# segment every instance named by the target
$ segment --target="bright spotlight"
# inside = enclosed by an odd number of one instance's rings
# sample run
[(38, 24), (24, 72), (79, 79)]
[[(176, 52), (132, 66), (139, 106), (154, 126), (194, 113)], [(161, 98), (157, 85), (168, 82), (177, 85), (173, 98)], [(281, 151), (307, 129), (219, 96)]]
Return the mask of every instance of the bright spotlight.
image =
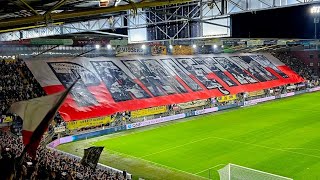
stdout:
[(100, 45), (98, 44), (96, 44), (95, 47), (95, 49), (100, 49)]
[(224, 45), (222, 45), (221, 48), (224, 48)]
[(311, 9), (311, 14), (319, 14), (320, 12), (320, 6), (313, 6)]
[(198, 45), (194, 44), (191, 46), (195, 49), (198, 47), (196, 46)]
[(141, 47), (142, 49), (146, 49), (146, 45), (144, 43)]
[(173, 49), (173, 45), (169, 45), (169, 49)]
[(108, 44), (107, 47), (108, 50), (112, 49), (112, 45)]
[(214, 50), (215, 49), (218, 47), (215, 43), (213, 46)]

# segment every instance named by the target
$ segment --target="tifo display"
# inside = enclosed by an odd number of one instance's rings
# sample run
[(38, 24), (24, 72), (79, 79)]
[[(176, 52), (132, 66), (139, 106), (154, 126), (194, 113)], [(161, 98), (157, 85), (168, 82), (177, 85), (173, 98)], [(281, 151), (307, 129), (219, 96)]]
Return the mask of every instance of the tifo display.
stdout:
[(305, 81), (301, 77), (287, 67), (274, 57), (269, 54), (233, 54), (229, 56), (223, 55), (172, 56), (145, 57), (97, 58), (92, 59), (83, 57), (74, 59), (66, 58), (56, 58), (45, 60), (34, 60), (26, 62), (28, 66), (48, 95), (60, 91), (71, 85), (78, 77), (82, 77), (75, 86), (71, 93), (59, 111), (65, 121), (88, 119), (120, 113), (127, 111), (132, 111), (149, 108), (188, 102), (196, 100), (205, 100), (214, 97), (233, 95), (240, 93), (262, 90), (292, 83), (297, 83)]

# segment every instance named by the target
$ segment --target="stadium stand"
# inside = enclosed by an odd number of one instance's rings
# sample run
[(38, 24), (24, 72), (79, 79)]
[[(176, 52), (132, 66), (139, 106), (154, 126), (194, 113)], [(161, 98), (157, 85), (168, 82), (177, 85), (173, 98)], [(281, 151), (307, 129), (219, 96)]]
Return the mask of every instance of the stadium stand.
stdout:
[(273, 52), (272, 54), (289, 67), (296, 72), (305, 79), (311, 81), (315, 81), (319, 79), (316, 72), (304, 63), (303, 61), (296, 57), (291, 53), (287, 51), (283, 51), (285, 52)]
[[(77, 177), (74, 179), (124, 179), (121, 174), (110, 171), (98, 169), (94, 171), (81, 165), (78, 160), (61, 153), (51, 151), (41, 146), (38, 150), (38, 155), (36, 160), (26, 159), (23, 168), (19, 173), (20, 179), (71, 179), (71, 177)], [(9, 116), (15, 121), (17, 117), (6, 113), (7, 110), (13, 102), (26, 100), (46, 95), (45, 93), (28, 68), (22, 60), (19, 59), (15, 61), (6, 61), (4, 60), (0, 61), (0, 96), (1, 100), (0, 107), (0, 112), (3, 119)], [(13, 164), (15, 157), (19, 156), (23, 149), (23, 145), (20, 137), (13, 135), (10, 131), (5, 132), (2, 128), (0, 134), (0, 165), (1, 172), (11, 172), (11, 168), (13, 168)], [(54, 124), (49, 127), (49, 131), (56, 127), (65, 125), (63, 120), (59, 114), (55, 118)], [(4, 179), (11, 174), (0, 173), (0, 179)], [(22, 130), (14, 129), (15, 134), (20, 135)]]
[[(42, 146), (38, 150), (38, 156), (34, 161), (29, 158), (25, 160), (22, 170), (18, 172), (20, 179), (73, 179), (70, 177), (75, 177), (75, 179), (125, 179), (121, 173), (110, 170), (98, 169), (94, 171), (81, 165), (78, 159), (71, 157), (66, 154), (50, 150)], [(283, 86), (252, 93), (248, 95), (241, 93), (233, 96), (216, 98), (211, 98), (204, 100), (199, 100), (191, 102), (192, 106), (187, 103), (173, 104), (162, 107), (165, 109), (161, 113), (155, 114), (145, 117), (135, 117), (134, 113), (129, 111), (123, 112), (119, 112), (111, 116), (112, 122), (107, 124), (96, 126), (78, 129), (76, 133), (81, 133), (94, 130), (108, 126), (115, 126), (124, 125), (127, 123), (132, 123), (180, 113), (188, 113), (193, 111), (216, 106), (227, 106), (239, 103), (244, 100), (266, 97), (272, 95), (280, 95), (282, 91), (291, 92)], [(1, 101), (0, 108), (0, 114), (4, 117), (6, 112), (10, 105), (14, 102), (35, 98), (45, 95), (45, 92), (36, 80), (31, 72), (23, 61), (19, 60), (7, 62), (3, 60), (0, 64), (1, 81), (0, 82), (0, 95)], [(9, 130), (0, 129), (0, 169), (4, 172), (10, 172), (13, 167), (13, 161), (15, 157), (19, 156), (23, 148), (23, 145), (20, 137), (13, 135)], [(291, 68), (305, 79), (309, 81), (310, 86), (314, 86), (319, 84), (318, 76), (304, 64), (287, 52), (273, 53), (273, 55)], [(65, 122), (58, 113), (53, 124), (49, 128), (49, 132), (58, 126), (65, 126)], [(0, 179), (8, 176), (11, 174), (0, 173)], [(199, 106), (195, 106), (198, 102)]]
[[(0, 115), (2, 119), (6, 118), (8, 116), (14, 120), (18, 117), (7, 114), (6, 113), (11, 104), (15, 102), (26, 100), (39, 97), (46, 95), (42, 88), (34, 77), (31, 72), (26, 65), (25, 62), (20, 59), (15, 60), (2, 60), (0, 63)], [(64, 121), (58, 113), (54, 120), (53, 126), (56, 127), (64, 125)], [(16, 134), (20, 134), (20, 130), (16, 129), (15, 128)], [(52, 126), (49, 128), (53, 128)]]
[(30, 71), (22, 60), (19, 59), (15, 61), (8, 61), (2, 60), (0, 63), (0, 91), (1, 109), (0, 114), (4, 114), (11, 104), (14, 102), (30, 99), (38, 97), (45, 95), (45, 94), (38, 82), (35, 79)]

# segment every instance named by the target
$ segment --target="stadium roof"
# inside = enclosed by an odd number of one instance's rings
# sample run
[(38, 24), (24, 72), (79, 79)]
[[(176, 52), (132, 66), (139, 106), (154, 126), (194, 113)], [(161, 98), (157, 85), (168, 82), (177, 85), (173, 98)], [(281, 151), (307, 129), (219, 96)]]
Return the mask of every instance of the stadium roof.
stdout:
[[(223, 19), (227, 22), (230, 14), (255, 11), (320, 2), (320, 0), (306, 1), (294, 0), (282, 2), (284, 0), (254, 0), (256, 1), (238, 0), (40, 0), (0, 0), (0, 41), (9, 41), (42, 37), (55, 36), (63, 36), (78, 33), (85, 33), (102, 34), (120, 37), (125, 37), (127, 33), (120, 32), (116, 29), (133, 29), (139, 27), (146, 27), (150, 25), (157, 26), (160, 30), (162, 24), (193, 22), (203, 23), (215, 29), (232, 27), (228, 23), (220, 23), (219, 19)], [(197, 6), (198, 10), (194, 7), (189, 13), (185, 14), (177, 9), (184, 6)], [(144, 24), (136, 23), (133, 17), (144, 19)], [(150, 13), (152, 14), (148, 16), (157, 16), (154, 21), (143, 17)], [(160, 9), (164, 6), (177, 10)], [(176, 35), (167, 39), (180, 39)], [(192, 14), (201, 14), (201, 16), (194, 15)], [(162, 19), (159, 17), (167, 17)], [(169, 33), (165, 33), (167, 37)]]
[[(47, 24), (55, 22), (56, 23), (60, 21), (60, 23), (72, 22), (76, 22), (91, 19), (99, 18), (103, 17), (107, 14), (109, 16), (113, 14), (117, 15), (121, 13), (126, 10), (139, 8), (150, 7), (174, 4), (187, 2), (191, 0), (187, 0), (139, 0), (103, 0), (99, 1), (95, 0), (58, 0), (60, 1), (52, 0), (44, 0), (40, 1), (36, 0), (10, 0), (1, 2), (0, 15), (0, 28), (5, 29), (24, 26), (28, 25), (32, 25)], [(102, 7), (100, 7), (100, 3)]]

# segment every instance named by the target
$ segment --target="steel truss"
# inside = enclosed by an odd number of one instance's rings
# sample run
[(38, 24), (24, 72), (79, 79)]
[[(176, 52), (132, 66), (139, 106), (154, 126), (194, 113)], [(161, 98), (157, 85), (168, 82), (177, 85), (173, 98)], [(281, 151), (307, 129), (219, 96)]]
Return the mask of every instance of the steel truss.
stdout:
[[(250, 12), (268, 9), (276, 8), (320, 2), (320, 0), (195, 0), (191, 2), (181, 4), (139, 9), (137, 13), (133, 15), (130, 10), (118, 14), (101, 17), (97, 19), (71, 23), (53, 24), (49, 24), (45, 27), (35, 27), (31, 29), (13, 30), (10, 32), (0, 33), (0, 41), (9, 41), (34, 38), (77, 33), (86, 32), (99, 32), (102, 30), (106, 30), (122, 28), (132, 29), (147, 28), (148, 36), (148, 40), (152, 41), (153, 40), (168, 39), (172, 40), (184, 38), (192, 38), (203, 37), (204, 35), (202, 31), (205, 24), (215, 27), (226, 28), (230, 30), (230, 23), (226, 23), (226, 21), (222, 21), (222, 19), (229, 19), (228, 15), (245, 12)], [(111, 35), (123, 37), (127, 37), (124, 35), (111, 33)], [(106, 32), (101, 33), (108, 34)]]
[(75, 57), (82, 54), (88, 57), (107, 56), (112, 56), (114, 51), (115, 50), (110, 50), (106, 47), (102, 47), (99, 49), (97, 49), (93, 46), (87, 45), (89, 46), (76, 47), (59, 45), (50, 45), (32, 46), (28, 46), (20, 45), (22, 46), (14, 45), (16, 46), (9, 45), (11, 46), (3, 46), (0, 48), (0, 52), (1, 56), (18, 56), (24, 59), (26, 59), (41, 56), (41, 58), (52, 57), (59, 57), (63, 56), (68, 57)]

